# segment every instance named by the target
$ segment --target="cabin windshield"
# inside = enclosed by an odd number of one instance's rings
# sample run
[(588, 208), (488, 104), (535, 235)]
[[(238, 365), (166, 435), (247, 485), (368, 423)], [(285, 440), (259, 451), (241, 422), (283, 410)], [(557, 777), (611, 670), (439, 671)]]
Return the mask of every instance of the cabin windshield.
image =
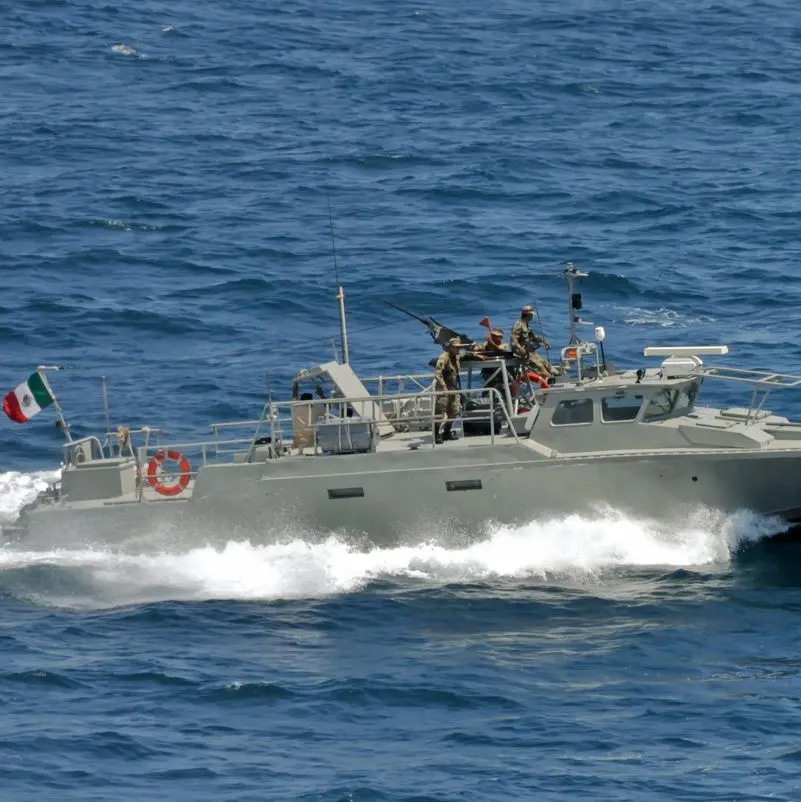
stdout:
[(693, 383), (683, 388), (679, 391), (677, 400), (673, 409), (673, 412), (684, 412), (689, 409), (693, 405), (698, 392), (698, 382), (693, 382)]
[(650, 398), (643, 417), (644, 421), (659, 419), (674, 413), (684, 413), (694, 404), (698, 391), (698, 382), (693, 383), (679, 389), (664, 389)]
[(663, 389), (661, 392), (651, 397), (645, 411), (643, 420), (647, 421), (668, 415), (671, 411), (678, 395), (678, 390)]

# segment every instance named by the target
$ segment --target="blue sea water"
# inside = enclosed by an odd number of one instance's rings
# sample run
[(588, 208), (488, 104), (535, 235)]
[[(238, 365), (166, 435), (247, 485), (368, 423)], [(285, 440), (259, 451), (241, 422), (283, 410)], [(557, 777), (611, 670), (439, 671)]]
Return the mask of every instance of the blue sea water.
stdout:
[[(586, 271), (584, 317), (607, 329), (606, 354), (619, 364), (642, 365), (644, 344), (726, 342), (736, 365), (801, 371), (799, 129), (801, 118), (801, 10), (790, 0), (455, 2), (229, 1), (10, 0), (0, 5), (0, 380), (10, 390), (41, 362), (67, 366), (50, 378), (76, 433), (102, 425), (100, 376), (108, 376), (113, 422), (162, 426), (177, 436), (204, 431), (209, 422), (257, 415), (268, 383), (281, 396), (295, 370), (329, 358), (337, 341), (336, 272), (346, 287), (353, 363), (363, 372), (420, 371), (435, 353), (423, 328), (384, 305), (388, 299), (475, 334), (485, 314), (508, 329), (521, 303), (537, 302), (546, 335), (557, 344), (566, 336), (562, 265), (570, 260)], [(438, 544), (358, 552), (338, 540), (257, 547), (246, 540), (135, 555), (90, 547), (31, 552), (18, 545), (0, 550), (0, 801), (63, 800), (402, 802), (469, 800), (794, 800), (801, 784), (801, 575), (798, 548), (759, 543), (771, 522), (710, 512), (680, 529), (610, 513), (598, 519), (539, 520), (460, 550)], [(26, 426), (0, 423), (0, 516), (11, 518), (58, 461), (61, 436), (45, 413)], [(771, 400), (784, 415), (801, 413), (791, 392)]]

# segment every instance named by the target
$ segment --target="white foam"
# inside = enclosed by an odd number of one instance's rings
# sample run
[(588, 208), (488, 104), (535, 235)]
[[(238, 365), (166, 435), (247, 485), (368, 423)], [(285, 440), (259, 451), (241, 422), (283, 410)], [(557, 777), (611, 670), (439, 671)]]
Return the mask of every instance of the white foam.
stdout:
[(119, 55), (132, 56), (137, 55), (137, 50), (129, 45), (122, 43), (116, 44), (111, 47), (111, 52)]
[(629, 325), (659, 326), (665, 328), (686, 328), (715, 322), (715, 318), (709, 316), (701, 315), (690, 317), (682, 315), (678, 312), (664, 307), (656, 309), (632, 307), (623, 310), (625, 315), (623, 322)]
[(255, 545), (248, 541), (232, 541), (221, 547), (201, 546), (179, 553), (126, 554), (95, 549), (35, 552), (10, 548), (0, 551), (0, 573), (38, 564), (77, 572), (82, 597), (55, 598), (46, 587), (29, 589), (40, 600), (56, 605), (102, 607), (162, 600), (315, 598), (357, 591), (377, 580), (395, 579), (430, 584), (545, 579), (592, 584), (606, 579), (620, 567), (647, 566), (695, 567), (726, 563), (744, 541), (755, 540), (786, 528), (782, 522), (745, 513), (729, 516), (702, 510), (678, 527), (634, 519), (609, 511), (593, 519), (576, 516), (531, 523), (521, 527), (500, 527), (486, 540), (455, 550), (433, 543), (362, 551), (334, 536), (318, 544), (299, 539), (285, 544)]
[(29, 473), (12, 472), (0, 473), (0, 524), (13, 522), (17, 518), (20, 511), (25, 505), (34, 501), (38, 494), (46, 489), (48, 484), (60, 478), (60, 470)]

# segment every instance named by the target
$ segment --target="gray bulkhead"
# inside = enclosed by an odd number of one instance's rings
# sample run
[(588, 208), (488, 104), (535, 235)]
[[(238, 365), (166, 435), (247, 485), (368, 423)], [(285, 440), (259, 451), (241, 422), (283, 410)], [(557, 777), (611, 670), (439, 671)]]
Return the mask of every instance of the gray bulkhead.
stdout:
[[(618, 375), (583, 385), (555, 385), (543, 394), (542, 404), (530, 433), (532, 439), (562, 454), (635, 450), (685, 449), (700, 448), (751, 449), (762, 448), (775, 438), (763, 427), (747, 423), (744, 416), (733, 412), (694, 407), (701, 379), (667, 380), (648, 377), (637, 383), (634, 373)], [(779, 425), (786, 423), (785, 419), (773, 416), (769, 422)]]

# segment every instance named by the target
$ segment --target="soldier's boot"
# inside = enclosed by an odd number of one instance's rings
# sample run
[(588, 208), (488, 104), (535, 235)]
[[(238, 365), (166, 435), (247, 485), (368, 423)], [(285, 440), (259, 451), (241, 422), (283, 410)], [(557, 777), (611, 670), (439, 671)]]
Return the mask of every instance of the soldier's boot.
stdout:
[(448, 420), (442, 427), (442, 438), (444, 442), (451, 439), (452, 430), (453, 422)]
[(445, 424), (441, 427), (438, 425), (435, 431), (434, 443), (441, 446), (444, 442), (443, 431)]

